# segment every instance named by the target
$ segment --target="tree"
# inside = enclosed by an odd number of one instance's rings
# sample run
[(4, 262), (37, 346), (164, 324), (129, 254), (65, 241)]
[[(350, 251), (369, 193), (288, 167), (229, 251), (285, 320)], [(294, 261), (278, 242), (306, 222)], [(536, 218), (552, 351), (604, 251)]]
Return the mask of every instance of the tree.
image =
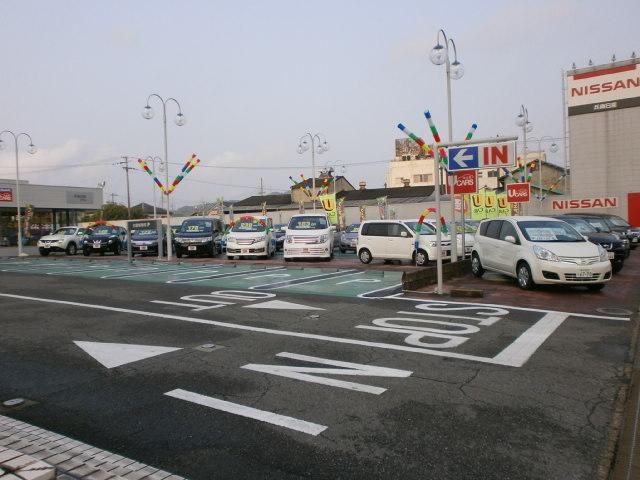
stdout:
[[(124, 220), (128, 219), (128, 214), (127, 207), (123, 205), (115, 203), (105, 203), (101, 210), (96, 212), (90, 216), (89, 221), (108, 220)], [(144, 214), (141, 208), (138, 207), (131, 210), (131, 219), (140, 218), (144, 218)]]

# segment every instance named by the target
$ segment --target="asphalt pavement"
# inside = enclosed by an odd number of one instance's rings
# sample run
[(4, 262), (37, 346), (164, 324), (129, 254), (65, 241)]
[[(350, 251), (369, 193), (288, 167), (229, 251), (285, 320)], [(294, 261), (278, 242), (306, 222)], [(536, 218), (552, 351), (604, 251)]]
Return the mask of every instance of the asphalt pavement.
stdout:
[(10, 416), (193, 479), (256, 478), (381, 478), (502, 479), (595, 478), (607, 442), (616, 399), (624, 378), (633, 324), (629, 316), (579, 312), (563, 309), (520, 307), (517, 301), (492, 306), (396, 297), (380, 298), (294, 293), (286, 289), (264, 290), (184, 283), (115, 280), (75, 275), (50, 275), (9, 271), (0, 273), (0, 400), (23, 396), (30, 401), (24, 408), (0, 411)]

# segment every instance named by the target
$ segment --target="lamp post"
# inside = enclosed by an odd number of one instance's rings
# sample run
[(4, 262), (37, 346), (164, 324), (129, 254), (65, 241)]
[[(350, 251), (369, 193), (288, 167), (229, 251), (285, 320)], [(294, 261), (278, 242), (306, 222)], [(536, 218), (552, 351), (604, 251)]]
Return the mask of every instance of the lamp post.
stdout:
[(517, 116), (515, 122), (517, 126), (522, 128), (523, 136), (523, 145), (524, 175), (525, 183), (528, 177), (527, 166), (527, 133), (530, 133), (533, 129), (533, 124), (529, 120), (528, 113), (528, 109), (523, 105), (521, 105), (520, 112)]
[[(157, 218), (156, 197), (156, 187), (155, 183), (152, 183), (153, 191), (153, 218), (155, 219)], [(152, 165), (154, 173), (156, 172), (156, 160), (160, 162), (162, 165), (162, 160), (160, 157), (156, 156), (149, 156), (145, 159), (152, 163)]]
[(27, 256), (23, 253), (22, 246), (22, 236), (21, 213), (20, 188), (19, 163), (19, 154), (18, 141), (21, 136), (24, 136), (28, 138), (30, 143), (27, 148), (27, 152), (30, 154), (36, 154), (37, 149), (33, 143), (31, 136), (28, 134), (23, 132), (16, 135), (12, 130), (3, 130), (0, 134), (0, 150), (4, 150), (5, 146), (1, 138), (3, 134), (8, 134), (12, 136), (14, 140), (15, 161), (16, 167), (16, 195), (17, 217), (17, 232), (18, 252), (18, 256)]
[[(324, 135), (318, 133), (314, 134), (308, 132), (300, 138), (297, 151), (300, 155), (311, 148), (312, 166), (312, 185), (313, 207), (313, 211), (316, 212), (316, 182), (315, 153), (321, 154), (329, 150), (329, 146)], [(311, 147), (308, 146), (310, 142)], [(316, 139), (318, 143), (316, 144)], [(307, 139), (308, 136), (309, 142)]]
[[(452, 117), (451, 94), (451, 80), (461, 79), (464, 74), (464, 68), (457, 58), (457, 51), (455, 42), (452, 38), (448, 38), (444, 30), (440, 29), (437, 34), (436, 43), (430, 54), (430, 59), (433, 64), (438, 65), (444, 64), (446, 68), (447, 101), (448, 117), (448, 141), (453, 142)], [(452, 174), (450, 183), (451, 187), (450, 191), (451, 207), (451, 226), (450, 230), (451, 234), (451, 262), (457, 262), (457, 235), (455, 221), (455, 197), (453, 193), (453, 186), (455, 182), (455, 174)], [(453, 51), (453, 62), (451, 62), (450, 51), (451, 47)], [(440, 43), (441, 35), (443, 40), (444, 45)]]
[[(160, 95), (154, 93), (148, 96), (146, 105), (143, 110), (142, 117), (148, 120), (154, 117), (154, 112), (149, 103), (152, 97), (157, 98), (162, 103), (163, 121), (164, 158), (166, 163), (165, 170), (165, 181), (166, 188), (169, 188), (169, 161), (167, 143), (167, 124), (166, 111), (167, 103), (174, 102), (178, 108), (178, 113), (174, 121), (177, 126), (182, 126), (186, 123), (186, 119), (182, 113), (180, 103), (174, 98), (163, 99)], [(169, 197), (167, 194), (167, 261), (171, 261), (172, 257), (172, 234), (170, 220), (170, 214)]]

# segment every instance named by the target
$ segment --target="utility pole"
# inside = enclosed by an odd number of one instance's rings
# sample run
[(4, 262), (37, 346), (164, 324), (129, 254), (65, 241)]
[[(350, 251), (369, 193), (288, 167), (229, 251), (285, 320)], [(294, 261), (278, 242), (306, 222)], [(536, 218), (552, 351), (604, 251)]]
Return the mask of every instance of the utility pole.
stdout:
[(128, 218), (130, 221), (131, 217), (130, 193), (129, 176), (129, 170), (133, 170), (133, 167), (129, 167), (129, 157), (127, 156), (123, 156), (124, 161), (119, 163), (120, 165), (124, 165), (123, 168), (126, 172), (127, 199)]
[(119, 195), (115, 193), (110, 193), (112, 194), (107, 195), (111, 197), (111, 203), (114, 204), (115, 202), (115, 197), (119, 196)]
[(260, 177), (260, 196), (264, 196), (264, 194), (263, 179), (264, 178)]

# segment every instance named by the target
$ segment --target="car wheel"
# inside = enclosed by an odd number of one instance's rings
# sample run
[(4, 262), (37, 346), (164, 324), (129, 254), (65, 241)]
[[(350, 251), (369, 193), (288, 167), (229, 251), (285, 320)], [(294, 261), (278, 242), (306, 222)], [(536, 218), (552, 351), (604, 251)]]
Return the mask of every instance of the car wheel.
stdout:
[(232, 255), (227, 255), (227, 259), (229, 260), (233, 260), (235, 257)]
[(69, 255), (73, 256), (77, 254), (77, 248), (75, 243), (71, 242), (67, 247), (66, 250), (66, 254)]
[(373, 258), (370, 251), (368, 249), (364, 248), (362, 249), (361, 249), (358, 255), (361, 262), (365, 264), (369, 264), (372, 260)]
[(605, 286), (605, 284), (590, 284), (592, 285), (587, 285), (588, 290), (591, 291), (598, 291), (602, 290)]
[(484, 272), (484, 268), (483, 268), (479, 257), (477, 253), (473, 253), (472, 255), (471, 266), (472, 273), (475, 277), (480, 278), (483, 276)]
[(120, 254), (120, 248), (119, 244), (115, 244), (113, 250), (113, 254), (117, 256), (121, 255)]
[(175, 252), (176, 257), (178, 258), (182, 258), (182, 252), (181, 250), (177, 248)]
[(524, 290), (529, 290), (534, 287), (534, 283), (529, 265), (525, 262), (521, 262), (517, 268), (517, 278), (519, 287)]
[(421, 249), (420, 248), (415, 255), (415, 262), (417, 266), (426, 266), (429, 260), (427, 252)]
[(91, 254), (91, 252), (87, 249), (83, 249), (83, 255), (86, 256), (90, 256)]
[(623, 261), (615, 261), (617, 262), (612, 262), (612, 273), (615, 274), (616, 274), (622, 270), (624, 263)]
[(340, 250), (341, 254), (345, 254), (346, 253), (346, 249), (345, 249), (341, 247)]
[(39, 252), (41, 256), (48, 256), (50, 252), (50, 251), (44, 249), (40, 249)]

